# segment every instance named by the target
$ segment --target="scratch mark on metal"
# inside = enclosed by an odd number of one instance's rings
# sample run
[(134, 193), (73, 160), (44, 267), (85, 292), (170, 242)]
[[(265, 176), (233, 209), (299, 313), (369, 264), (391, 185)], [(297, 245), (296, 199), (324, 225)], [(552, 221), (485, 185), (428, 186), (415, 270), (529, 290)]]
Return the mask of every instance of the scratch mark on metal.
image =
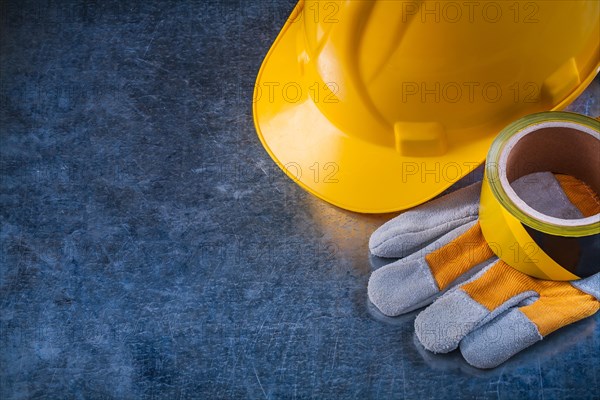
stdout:
[(259, 378), (255, 367), (253, 365), (253, 369), (258, 382), (263, 393), (265, 397), (265, 399), (269, 399), (268, 398)]
[(152, 43), (155, 38), (158, 27), (164, 22), (164, 20), (163, 18), (155, 27), (150, 40), (148, 44), (145, 49), (144, 53), (142, 57), (145, 57)]
[(332, 378), (335, 365), (335, 361), (337, 352), (337, 347), (339, 338), (339, 334), (340, 333), (336, 334), (336, 340), (335, 342), (333, 355), (331, 368), (332, 374)]

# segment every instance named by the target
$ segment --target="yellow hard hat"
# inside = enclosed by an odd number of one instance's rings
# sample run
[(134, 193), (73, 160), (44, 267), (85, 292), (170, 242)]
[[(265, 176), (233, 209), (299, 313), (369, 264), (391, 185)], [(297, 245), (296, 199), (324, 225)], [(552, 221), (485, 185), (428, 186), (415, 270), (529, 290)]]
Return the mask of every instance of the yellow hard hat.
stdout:
[(600, 37), (599, 21), (600, 5), (599, 1), (479, 1), (475, 2), (433, 1), (306, 1), (298, 3), (263, 62), (255, 86), (253, 110), (256, 129), (265, 148), (278, 165), (296, 182), (311, 193), (339, 207), (357, 212), (376, 213), (406, 209), (427, 201), (470, 172), (483, 161), (492, 140), (503, 127), (526, 114), (563, 108), (579, 95), (593, 79), (598, 70)]

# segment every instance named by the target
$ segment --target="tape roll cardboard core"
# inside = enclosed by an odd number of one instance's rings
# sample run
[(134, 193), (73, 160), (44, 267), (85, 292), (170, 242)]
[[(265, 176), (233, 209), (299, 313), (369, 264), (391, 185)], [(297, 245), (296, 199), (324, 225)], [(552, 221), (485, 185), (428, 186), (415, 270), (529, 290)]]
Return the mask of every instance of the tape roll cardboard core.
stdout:
[(509, 198), (513, 201), (514, 205), (525, 213), (541, 221), (552, 222), (559, 225), (575, 226), (588, 224), (598, 217), (596, 216), (574, 220), (566, 220), (547, 216), (529, 206), (518, 197), (510, 185), (514, 181), (519, 178), (537, 172), (551, 172), (557, 174), (563, 174), (572, 176), (582, 181), (592, 188), (596, 194), (600, 194), (600, 136), (597, 131), (572, 123), (563, 120), (537, 124), (523, 130), (510, 138), (500, 154), (499, 164), (500, 182)]

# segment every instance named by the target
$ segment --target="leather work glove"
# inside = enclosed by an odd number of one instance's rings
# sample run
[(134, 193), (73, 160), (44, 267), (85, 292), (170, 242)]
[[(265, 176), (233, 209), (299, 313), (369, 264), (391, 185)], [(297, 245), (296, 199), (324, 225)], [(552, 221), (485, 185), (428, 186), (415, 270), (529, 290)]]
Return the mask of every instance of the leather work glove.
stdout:
[[(397, 316), (430, 304), (415, 320), (416, 337), (426, 349), (435, 353), (447, 353), (459, 347), (463, 356), (469, 364), (479, 368), (493, 368), (559, 328), (593, 315), (600, 307), (600, 272), (585, 279), (570, 282), (541, 280), (519, 272), (497, 258), (484, 239), (478, 221), (479, 198), (481, 189), (481, 181), (402, 214), (386, 223), (373, 233), (369, 241), (370, 252), (377, 256), (400, 259), (374, 271), (369, 279), (368, 292), (370, 301), (385, 315)], [(569, 176), (546, 173), (536, 173), (521, 178), (512, 183), (513, 190), (531, 207), (545, 214), (561, 218), (580, 218), (600, 213), (600, 203), (592, 190), (582, 182)]]

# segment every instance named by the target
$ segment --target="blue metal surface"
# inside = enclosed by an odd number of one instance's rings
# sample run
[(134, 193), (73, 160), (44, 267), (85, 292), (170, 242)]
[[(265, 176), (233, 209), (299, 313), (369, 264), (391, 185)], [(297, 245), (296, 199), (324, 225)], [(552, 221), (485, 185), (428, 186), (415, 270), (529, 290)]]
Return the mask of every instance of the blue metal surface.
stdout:
[[(367, 216), (339, 210), (305, 193), (274, 166), (255, 135), (251, 111), (252, 90), (259, 65), (294, 4), (290, 1), (121, 2), (112, 0), (76, 2), (2, 2), (1, 61), (1, 140), (0, 399), (68, 399), (357, 398), (598, 399), (600, 381), (600, 332), (598, 315), (560, 331), (493, 371), (471, 369), (457, 353), (441, 356), (426, 353), (413, 339), (414, 314), (391, 320), (375, 313), (367, 302), (366, 285), (371, 270), (366, 243), (371, 232), (391, 215)], [(598, 115), (597, 81), (571, 109)]]

